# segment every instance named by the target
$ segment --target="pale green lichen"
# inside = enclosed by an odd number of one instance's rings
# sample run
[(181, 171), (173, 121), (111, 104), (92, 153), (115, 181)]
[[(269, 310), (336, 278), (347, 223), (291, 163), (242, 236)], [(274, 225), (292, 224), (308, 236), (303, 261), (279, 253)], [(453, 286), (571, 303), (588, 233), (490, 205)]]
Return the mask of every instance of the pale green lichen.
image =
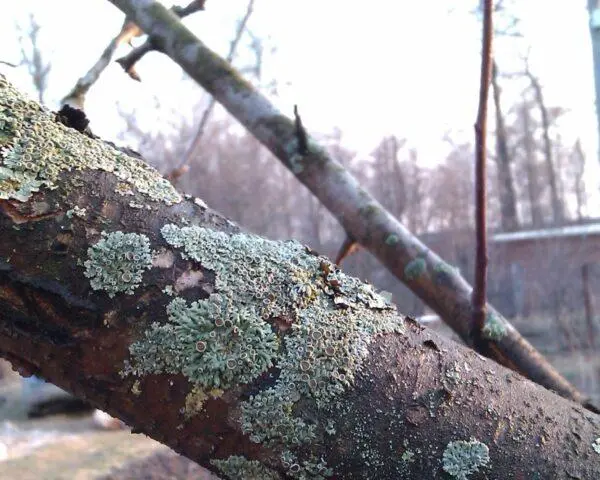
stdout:
[(408, 449), (406, 449), (401, 456), (401, 460), (406, 463), (411, 463), (415, 461), (415, 454), (412, 450)]
[(175, 294), (175, 292), (172, 285), (168, 285), (164, 287), (162, 291), (167, 295), (170, 296), (174, 296)]
[(479, 471), (479, 468), (487, 466), (490, 460), (489, 455), (489, 448), (483, 443), (472, 438), (469, 442), (461, 440), (452, 442), (448, 444), (443, 453), (443, 470), (452, 476), (459, 480), (467, 480), (468, 476)]
[(102, 239), (88, 249), (88, 260), (84, 261), (85, 270), (84, 275), (89, 278), (91, 287), (95, 290), (105, 290), (111, 299), (118, 293), (133, 294), (135, 288), (141, 284), (143, 272), (152, 266), (152, 257), (150, 249), (150, 243), (148, 237), (142, 234), (117, 232), (112, 233), (102, 232)]
[(207, 390), (197, 385), (195, 385), (186, 396), (185, 401), (185, 417), (190, 418), (203, 411), (206, 401), (211, 398), (216, 399), (221, 397), (224, 392), (222, 389), (215, 388)]
[(499, 316), (493, 312), (489, 312), (486, 317), (484, 325), (482, 331), (484, 338), (495, 341), (500, 340), (506, 336), (507, 332), (507, 327), (503, 320)]
[(389, 246), (393, 246), (399, 243), (400, 239), (397, 234), (389, 234), (385, 239), (385, 244)]
[(230, 480), (278, 480), (281, 478), (278, 473), (267, 467), (255, 460), (249, 460), (241, 456), (230, 456), (226, 459), (215, 459), (211, 460), (211, 464), (215, 466), (224, 475)]
[(75, 216), (82, 218), (85, 218), (87, 212), (86, 208), (82, 208), (74, 205), (73, 209), (71, 209), (67, 210), (66, 215), (69, 218), (73, 218), (71, 217)]
[(332, 469), (328, 467), (326, 463), (322, 458), (318, 458), (311, 454), (307, 460), (299, 461), (296, 455), (292, 451), (286, 450), (282, 452), (281, 457), (282, 465), (285, 470), (287, 475), (292, 478), (296, 478), (300, 480), (325, 480), (333, 475)]
[(412, 260), (405, 266), (404, 270), (404, 274), (405, 278), (409, 281), (413, 281), (417, 279), (426, 272), (427, 266), (426, 262), (423, 258), (419, 257)]
[(174, 298), (167, 307), (169, 323), (161, 326), (157, 325), (146, 333), (145, 338), (133, 344), (130, 349), (134, 362), (131, 372), (137, 375), (149, 373), (181, 373), (193, 383), (208, 387), (228, 388), (241, 383), (248, 383), (272, 366), (280, 342), (269, 325), (260, 318), (252, 307), (236, 308), (234, 302), (220, 294), (212, 294), (208, 299), (194, 302), (190, 305), (180, 298)]
[(26, 202), (34, 192), (39, 192), (42, 188), (55, 189), (60, 174), (66, 171), (92, 169), (110, 172), (151, 199), (169, 204), (179, 203), (182, 199), (173, 186), (154, 169), (143, 162), (123, 154), (104, 142), (93, 139), (55, 121), (52, 115), (33, 101), (29, 100), (11, 85), (4, 76), (0, 75), (0, 199), (14, 199)]
[[(331, 430), (331, 426), (317, 424), (312, 415), (304, 416), (305, 408), (297, 409), (299, 400), (312, 403), (317, 410), (352, 387), (368, 353), (368, 347), (374, 337), (380, 334), (403, 331), (403, 323), (387, 300), (375, 292), (372, 287), (344, 274), (327, 259), (308, 254), (305, 247), (296, 242), (276, 242), (246, 234), (231, 234), (197, 226), (180, 227), (169, 223), (160, 230), (164, 239), (186, 259), (195, 261), (215, 273), (215, 294), (189, 305), (181, 299), (174, 299), (168, 307), (169, 322), (162, 325), (155, 323), (142, 339), (131, 346), (131, 363), (126, 369), (126, 373), (182, 373), (202, 387), (219, 385), (224, 388), (251, 381), (272, 365), (269, 386), (241, 403), (241, 427), (252, 441), (282, 446), (291, 449)], [(304, 458), (299, 464), (298, 478), (320, 463)], [(220, 335), (215, 324), (227, 319), (231, 322), (226, 335)], [(231, 370), (223, 369), (232, 355), (238, 361), (230, 362)], [(232, 329), (235, 322), (239, 325), (236, 338)], [(247, 363), (253, 357), (261, 363)]]
[(600, 437), (599, 437), (595, 439), (595, 440), (592, 444), (592, 449), (593, 447), (594, 451), (600, 455)]

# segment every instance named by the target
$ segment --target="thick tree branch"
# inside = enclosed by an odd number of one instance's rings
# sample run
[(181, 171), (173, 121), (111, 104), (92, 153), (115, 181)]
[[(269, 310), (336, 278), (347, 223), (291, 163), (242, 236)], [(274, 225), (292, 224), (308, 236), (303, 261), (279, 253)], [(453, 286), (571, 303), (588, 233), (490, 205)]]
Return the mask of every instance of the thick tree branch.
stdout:
[(54, 121), (54, 117), (20, 94), (0, 75), (0, 353), (22, 370), (44, 377), (221, 475), (234, 479), (319, 478), (434, 478), (446, 471), (461, 479), (478, 470), (490, 478), (600, 478), (600, 417), (447, 340), (403, 317), (369, 286), (343, 274), (325, 258), (315, 256), (295, 242), (274, 242), (245, 233), (192, 197), (182, 198), (155, 170), (101, 142)]
[[(451, 326), (465, 341), (469, 340), (472, 313), (471, 298), (472, 288), (453, 267), (449, 265), (415, 237), (358, 184), (357, 180), (314, 141), (309, 139), (309, 154), (299, 155), (295, 123), (278, 110), (248, 82), (242, 78), (229, 64), (209, 49), (199, 40), (169, 11), (157, 3), (146, 0), (110, 0), (137, 23), (160, 47), (162, 51), (175, 61), (210, 94), (219, 102), (296, 175), (340, 222), (347, 233), (375, 255), (381, 262)], [(542, 357), (510, 324), (500, 313), (488, 304), (484, 331), (485, 343), (483, 353), (567, 398), (583, 403), (587, 400)]]

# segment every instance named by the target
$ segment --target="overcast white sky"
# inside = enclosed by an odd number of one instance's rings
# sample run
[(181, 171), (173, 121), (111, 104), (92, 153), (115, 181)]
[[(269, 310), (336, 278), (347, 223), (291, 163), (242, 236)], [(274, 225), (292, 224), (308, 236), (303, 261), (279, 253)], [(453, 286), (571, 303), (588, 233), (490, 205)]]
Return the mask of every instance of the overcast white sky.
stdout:
[[(277, 54), (266, 58), (266, 74), (279, 80), (280, 96), (274, 100), (289, 115), (295, 102), (300, 105), (305, 125), (312, 131), (329, 132), (340, 126), (347, 146), (369, 152), (383, 135), (392, 133), (408, 139), (410, 145), (418, 148), (423, 163), (431, 164), (441, 160), (447, 147), (441, 139), (449, 131), (457, 141), (471, 140), (476, 110), (479, 75), (480, 26), (465, 6), (474, 2), (438, 0), (372, 0), (368, 2), (345, 0), (256, 0), (256, 9), (250, 25), (256, 35), (270, 38), (270, 44), (277, 46)], [(592, 59), (585, 0), (528, 0), (518, 5), (522, 31), (531, 47), (531, 69), (540, 77), (548, 103), (571, 109), (561, 124), (561, 133), (567, 143), (581, 137), (588, 155), (590, 187), (597, 193), (600, 167), (596, 157), (597, 143), (595, 122)], [(17, 61), (19, 57), (14, 24), (34, 11), (41, 26), (47, 57), (53, 64), (48, 102), (53, 109), (81, 74), (85, 73), (121, 25), (123, 15), (106, 0), (23, 0), (4, 2), (0, 25), (0, 60)], [(145, 80), (140, 84), (132, 81), (113, 64), (89, 94), (86, 108), (96, 134), (113, 138), (123, 126), (115, 107), (117, 99), (125, 109), (136, 109), (147, 128), (163, 128), (169, 108), (186, 116), (201, 93), (173, 62), (157, 53), (145, 57), (137, 69)], [(238, 19), (245, 11), (247, 0), (207, 1), (207, 9), (185, 22), (209, 46), (224, 55)], [(498, 62), (505, 68), (519, 68), (519, 51), (507, 42), (498, 46)], [(22, 89), (33, 91), (25, 70), (0, 67)], [(507, 85), (505, 99), (509, 105), (514, 92)], [(157, 115), (154, 98), (159, 97), (163, 108)]]

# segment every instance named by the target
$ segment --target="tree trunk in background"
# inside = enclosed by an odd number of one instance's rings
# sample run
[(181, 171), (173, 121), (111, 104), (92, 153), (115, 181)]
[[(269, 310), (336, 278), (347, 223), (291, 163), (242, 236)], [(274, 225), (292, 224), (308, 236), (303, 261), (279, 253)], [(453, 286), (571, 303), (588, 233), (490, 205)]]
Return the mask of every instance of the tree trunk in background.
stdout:
[(536, 162), (536, 154), (534, 146), (533, 133), (531, 126), (531, 119), (528, 105), (524, 102), (521, 108), (521, 116), (523, 128), (523, 144), (525, 156), (525, 164), (527, 179), (527, 192), (530, 205), (531, 219), (533, 227), (538, 227), (544, 224), (542, 209), (540, 202), (540, 189), (538, 181)]
[(593, 351), (596, 347), (594, 319), (594, 315), (593, 294), (590, 288), (589, 270), (590, 264), (585, 264), (581, 267), (582, 283), (582, 290), (585, 315), (588, 334), (588, 345)]
[(574, 169), (574, 191), (576, 199), (576, 211), (577, 219), (580, 220), (584, 217), (584, 210), (587, 205), (587, 200), (584, 180), (585, 168), (585, 155), (582, 148), (580, 139), (578, 138), (573, 149), (571, 163)]
[(556, 172), (553, 157), (552, 144), (549, 132), (550, 126), (550, 122), (547, 108), (544, 102), (542, 89), (537, 78), (531, 72), (527, 71), (527, 75), (529, 78), (535, 94), (535, 100), (540, 111), (542, 122), (542, 133), (543, 143), (544, 161), (546, 168), (550, 193), (553, 220), (554, 224), (561, 224), (564, 220), (564, 208), (559, 195)]
[(496, 62), (494, 62), (492, 72), (492, 80), (493, 97), (495, 106), (496, 128), (496, 160), (498, 172), (499, 193), (501, 217), (501, 225), (503, 231), (511, 231), (517, 229), (519, 225), (517, 214), (515, 189), (510, 166), (511, 162), (508, 151), (507, 138), (506, 130), (503, 117), (500, 98), (501, 92), (497, 79), (498, 71)]
[[(597, 124), (598, 138), (600, 138), (600, 10), (598, 0), (588, 0), (589, 24), (592, 47), (595, 84), (596, 106)], [(598, 153), (600, 160), (600, 149)]]

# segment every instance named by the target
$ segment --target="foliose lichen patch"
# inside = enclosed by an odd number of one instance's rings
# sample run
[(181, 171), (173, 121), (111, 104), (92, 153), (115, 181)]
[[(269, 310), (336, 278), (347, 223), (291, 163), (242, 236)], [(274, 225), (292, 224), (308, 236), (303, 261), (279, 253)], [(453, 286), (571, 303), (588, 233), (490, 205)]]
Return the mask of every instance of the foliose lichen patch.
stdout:
[(443, 453), (443, 470), (452, 476), (459, 480), (467, 480), (469, 475), (478, 472), (480, 467), (485, 467), (490, 462), (489, 453), (489, 448), (483, 443), (472, 438), (469, 442), (461, 440), (448, 443)]
[(157, 373), (158, 369), (165, 373), (183, 373), (192, 383), (211, 388), (219, 387), (228, 388), (241, 383), (248, 383), (272, 366), (279, 346), (279, 341), (269, 325), (260, 318), (252, 307), (236, 308), (234, 302), (220, 294), (212, 294), (208, 300), (194, 302), (189, 306), (182, 298), (174, 298), (167, 307), (169, 323), (161, 326), (156, 326), (147, 333), (144, 341), (133, 344), (131, 348), (132, 356), (138, 359), (131, 372), (140, 375), (147, 373)]
[(404, 274), (405, 278), (409, 281), (413, 281), (417, 279), (426, 272), (427, 266), (425, 259), (418, 257), (409, 262), (404, 269)]
[(143, 272), (152, 266), (152, 255), (150, 249), (150, 242), (147, 235), (117, 231), (112, 233), (102, 232), (102, 238), (88, 249), (88, 259), (84, 262), (85, 270), (84, 275), (89, 278), (91, 287), (95, 290), (104, 290), (111, 299), (118, 293), (133, 294), (135, 288), (141, 284)]
[(229, 480), (278, 480), (281, 478), (278, 473), (266, 467), (260, 462), (253, 460), (249, 460), (242, 456), (230, 456), (226, 459), (215, 459), (210, 462), (217, 467), (222, 474), (226, 475)]
[(498, 315), (493, 312), (488, 312), (484, 324), (482, 331), (484, 338), (497, 341), (500, 340), (506, 336), (508, 327), (506, 323)]
[[(180, 298), (174, 298), (167, 308), (168, 322), (164, 324), (155, 323), (140, 340), (130, 347), (131, 361), (124, 372), (139, 375), (150, 373), (183, 373), (193, 383), (205, 388), (219, 386), (223, 388), (251, 382), (273, 366), (269, 386), (241, 403), (241, 427), (251, 440), (292, 449), (313, 439), (317, 434), (325, 435), (330, 426), (317, 424), (313, 418), (303, 416), (304, 409), (297, 409), (298, 401), (311, 402), (317, 410), (352, 387), (368, 353), (368, 347), (375, 335), (403, 331), (403, 325), (393, 306), (370, 286), (344, 274), (326, 259), (307, 253), (306, 248), (296, 242), (276, 242), (246, 234), (231, 234), (197, 226), (179, 227), (170, 223), (161, 229), (164, 240), (186, 259), (194, 261), (215, 273), (215, 292), (207, 298), (188, 303)], [(306, 472), (310, 461), (305, 458), (296, 463)]]
[(10, 84), (3, 75), (0, 75), (0, 199), (15, 199), (21, 201), (27, 201), (33, 193), (43, 188), (56, 189), (59, 175), (64, 171), (93, 169), (111, 172), (136, 190), (153, 200), (160, 201), (170, 205), (181, 201), (181, 197), (170, 183), (154, 169), (143, 162), (123, 154), (105, 143), (88, 137), (55, 121), (51, 114), (34, 101), (29, 100)]

